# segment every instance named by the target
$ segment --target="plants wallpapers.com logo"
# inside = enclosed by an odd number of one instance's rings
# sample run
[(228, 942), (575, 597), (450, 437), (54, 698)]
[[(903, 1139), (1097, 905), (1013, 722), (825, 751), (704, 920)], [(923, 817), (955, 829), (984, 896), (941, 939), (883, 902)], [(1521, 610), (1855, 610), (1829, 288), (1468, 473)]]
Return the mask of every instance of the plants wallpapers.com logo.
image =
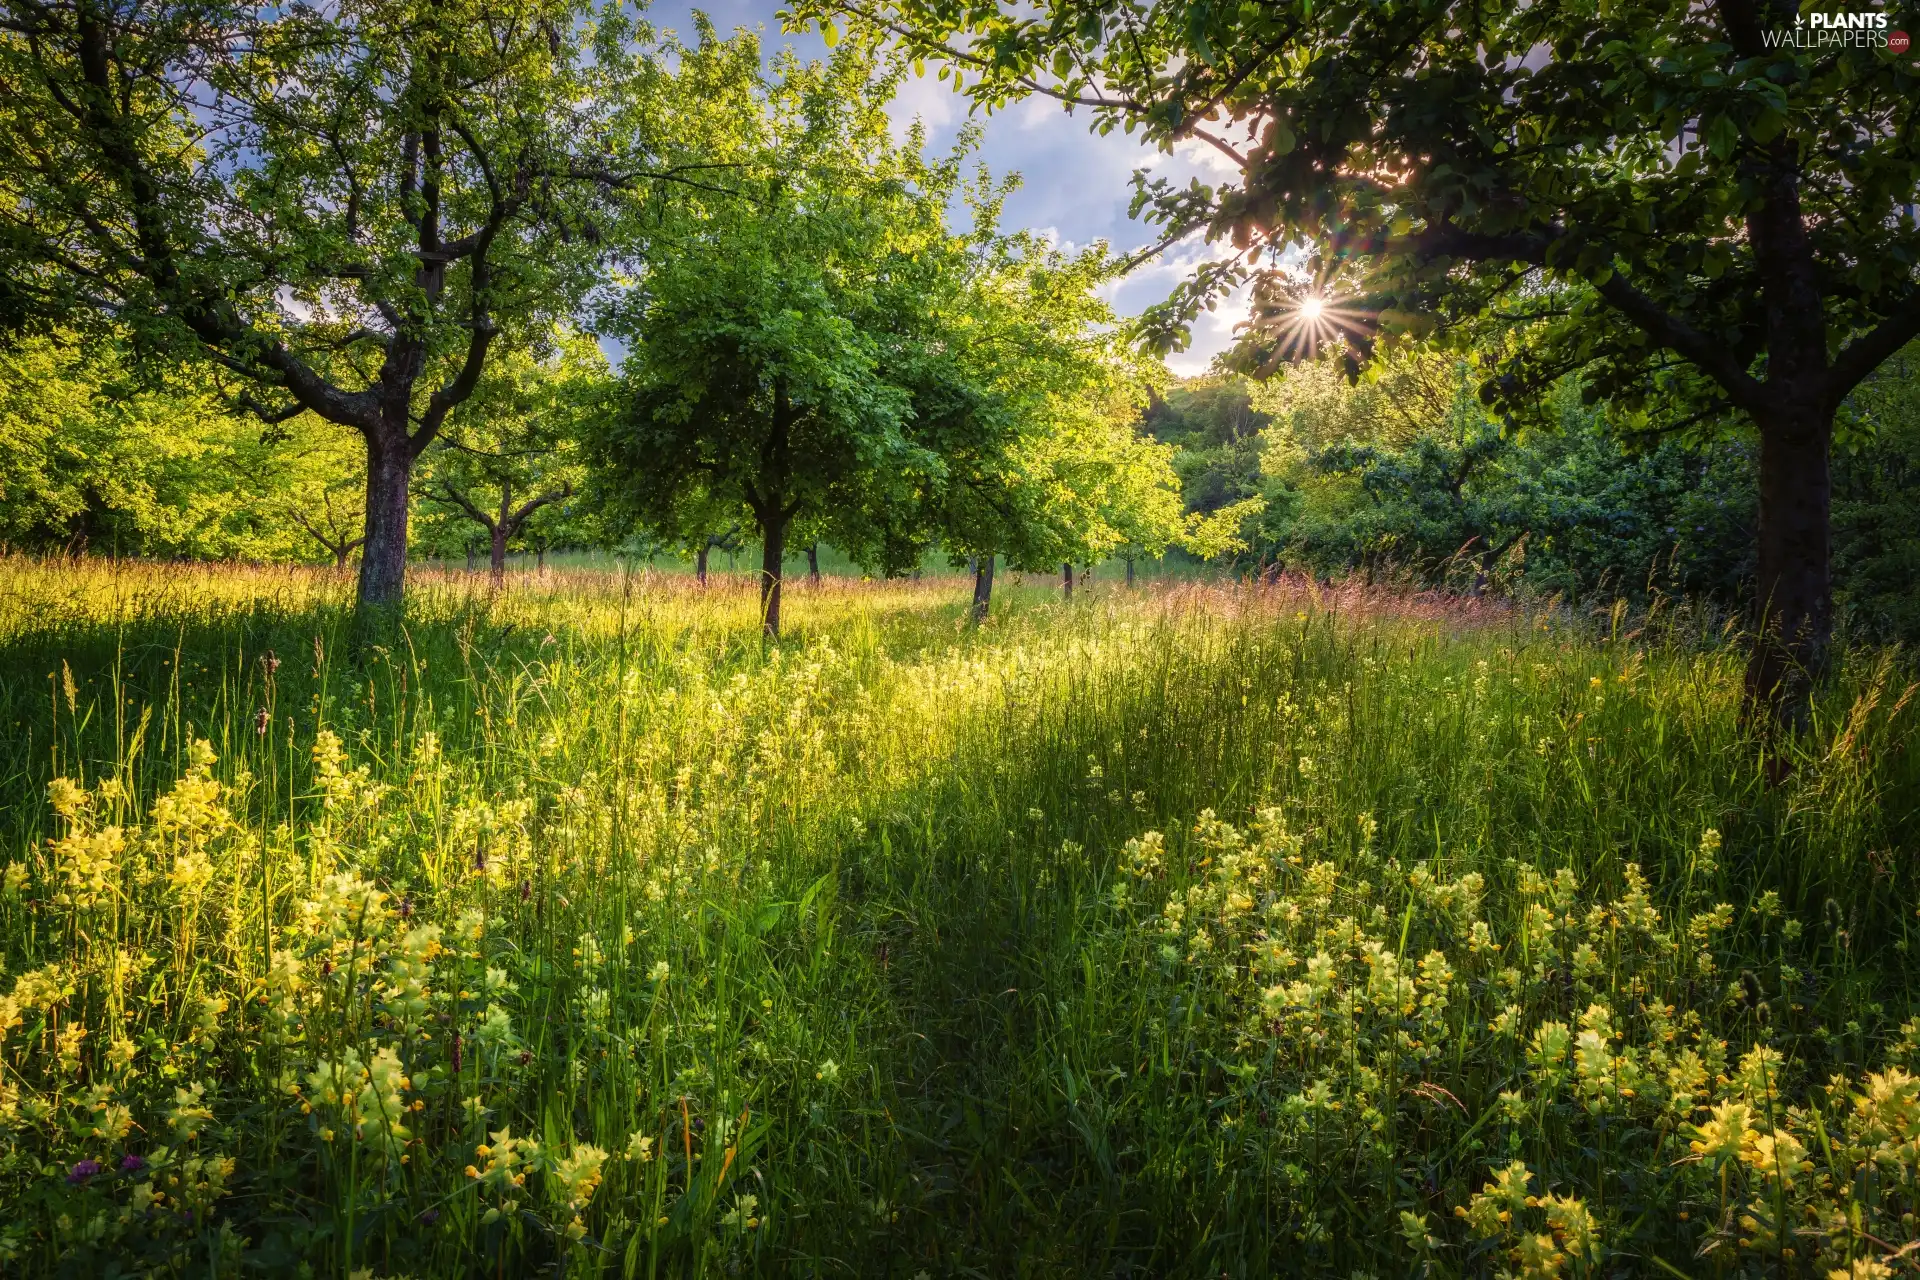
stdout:
[(1815, 12), (1796, 14), (1792, 28), (1777, 28), (1761, 32), (1768, 48), (1789, 47), (1812, 50), (1839, 49), (1886, 50), (1897, 55), (1906, 53), (1910, 47), (1910, 36), (1903, 30), (1892, 29), (1888, 15), (1883, 12)]

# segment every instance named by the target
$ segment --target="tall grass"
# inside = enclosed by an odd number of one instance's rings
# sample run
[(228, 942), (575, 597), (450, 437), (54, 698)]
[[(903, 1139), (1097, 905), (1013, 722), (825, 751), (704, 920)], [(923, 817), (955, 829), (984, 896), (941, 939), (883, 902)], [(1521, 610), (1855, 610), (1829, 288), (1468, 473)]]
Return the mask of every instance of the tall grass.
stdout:
[(1862, 1274), (1910, 1265), (1920, 1088), (1913, 1080), (1914, 690), (1895, 656), (1859, 654), (1780, 782), (1739, 728), (1737, 653), (1616, 626), (1594, 636), (1511, 610), (1296, 585), (1009, 592), (974, 631), (959, 579), (797, 587), (783, 644), (758, 641), (751, 584), (560, 570), (492, 596), (463, 575), (421, 575), (401, 628), (356, 640), (343, 581), (312, 572), (0, 561), (0, 953), (5, 961), (0, 1250), (24, 1274), (606, 1275), (1409, 1274)]

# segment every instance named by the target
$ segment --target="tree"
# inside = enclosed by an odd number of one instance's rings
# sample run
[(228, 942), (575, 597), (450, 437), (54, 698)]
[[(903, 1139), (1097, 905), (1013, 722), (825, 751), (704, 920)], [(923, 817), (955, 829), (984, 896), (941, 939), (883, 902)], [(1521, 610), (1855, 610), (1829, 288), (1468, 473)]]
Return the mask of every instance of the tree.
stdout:
[(431, 460), (422, 490), (428, 499), (466, 521), (479, 525), (488, 536), (490, 574), (497, 586), (504, 578), (506, 553), (540, 517), (563, 510), (561, 504), (574, 495), (582, 479), (575, 445), (585, 416), (595, 411), (605, 393), (606, 363), (592, 337), (564, 329), (554, 335), (549, 351), (515, 350), (495, 360), (473, 396), (451, 419)]
[(273, 424), (306, 412), (359, 433), (366, 448), (365, 544), (358, 586), (362, 606), (395, 604), (403, 591), (411, 476), (415, 461), (479, 384), (497, 337), (563, 316), (594, 281), (607, 219), (598, 196), (691, 177), (684, 155), (650, 142), (645, 128), (659, 75), (643, 50), (649, 30), (573, 0), (536, 0), (509, 13), (473, 0), (424, 7), (396, 0), (341, 6), (256, 6), (164, 0), (0, 0), (0, 72), (9, 145), (0, 150), (0, 230), (13, 282), (35, 309), (93, 311), (130, 328), (142, 349), (206, 358), (233, 380), (236, 402)]
[(258, 422), (231, 412), (204, 368), (160, 370), (137, 360), (114, 330), (86, 334), (60, 328), (45, 335), (23, 337), (0, 349), (0, 546), (45, 550), (93, 548), (121, 554), (278, 560), (299, 557), (304, 548), (292, 521), (324, 521), (325, 485), (346, 483), (358, 497), (351, 435), (307, 415), (263, 433)]
[(287, 518), (332, 557), (335, 569), (345, 569), (352, 554), (365, 542), (364, 519), (344, 491), (349, 489), (353, 497), (364, 493), (364, 476), (354, 471), (344, 476), (323, 477), (302, 496), (306, 501), (293, 501), (288, 504)]
[[(1579, 370), (1589, 394), (1644, 413), (1643, 429), (1674, 432), (1739, 417), (1756, 427), (1760, 444), (1756, 643), (1747, 676), (1751, 696), (1797, 724), (1828, 657), (1832, 621), (1830, 471), (1834, 416), (1852, 389), (1920, 332), (1920, 232), (1911, 203), (1920, 184), (1919, 77), (1886, 47), (1884, 30), (1796, 40), (1794, 7), (1762, 0), (1724, 0), (1714, 5), (1481, 5), (1431, 0), (1322, 0), (1236, 6), (1169, 0), (1131, 9), (1088, 0), (961, 7), (938, 0), (809, 0), (796, 16), (840, 14), (972, 76), (967, 91), (988, 107), (1037, 92), (1092, 111), (1096, 129), (1138, 129), (1165, 149), (1190, 140), (1229, 156), (1241, 178), (1216, 188), (1142, 179), (1135, 201), (1177, 238), (1196, 230), (1231, 241), (1236, 256), (1207, 266), (1151, 319), (1160, 342), (1179, 345), (1196, 309), (1251, 276), (1263, 365), (1341, 336), (1363, 358), (1379, 340), (1473, 316), (1507, 317), (1528, 327), (1527, 341), (1482, 391), (1502, 411), (1523, 416), (1558, 377)], [(1305, 271), (1292, 271), (1282, 255), (1306, 245)]]
[(1068, 255), (1029, 235), (993, 236), (1000, 201), (981, 201), (973, 211), (978, 255), (948, 309), (939, 348), (946, 369), (915, 402), (939, 468), (920, 477), (914, 501), (922, 541), (942, 544), (956, 563), (972, 563), (975, 580), (973, 617), (983, 619), (990, 607), (996, 559), (1030, 570), (1099, 558), (1125, 547), (1156, 555), (1180, 532), (1178, 496), (1166, 463), (1172, 452), (1134, 430), (1139, 405), (1164, 373), (1132, 352), (1099, 288), (1115, 277), (1117, 266), (1102, 243)]
[[(741, 133), (732, 192), (686, 203), (663, 231), (633, 291), (612, 309), (609, 327), (629, 343), (622, 407), (596, 431), (592, 453), (633, 515), (655, 527), (712, 532), (712, 514), (745, 509), (760, 535), (762, 613), (766, 634), (778, 638), (786, 538), (796, 519), (837, 531), (836, 544), (884, 552), (895, 548), (885, 530), (909, 477), (935, 465), (931, 451), (911, 434), (930, 305), (954, 256), (944, 214), (959, 181), (959, 154), (935, 164), (922, 158), (918, 131), (896, 144), (884, 108), (894, 82), (850, 49), (827, 63), (802, 64), (789, 53), (727, 104)], [(704, 45), (690, 59), (727, 56)]]

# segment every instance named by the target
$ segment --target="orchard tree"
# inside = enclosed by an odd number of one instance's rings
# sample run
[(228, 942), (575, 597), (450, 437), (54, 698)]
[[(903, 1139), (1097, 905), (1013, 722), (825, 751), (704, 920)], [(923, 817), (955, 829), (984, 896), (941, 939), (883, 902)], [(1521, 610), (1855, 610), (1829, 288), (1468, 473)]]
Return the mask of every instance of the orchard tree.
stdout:
[(1678, 432), (1738, 420), (1758, 431), (1760, 459), (1756, 639), (1748, 673), (1749, 696), (1797, 724), (1828, 661), (1832, 624), (1830, 471), (1836, 415), (1852, 390), (1920, 331), (1920, 233), (1913, 206), (1920, 184), (1919, 75), (1880, 31), (1801, 32), (1796, 6), (1779, 0), (1721, 0), (1714, 4), (1473, 4), (1450, 0), (1290, 0), (1264, 5), (1086, 0), (962, 4), (952, 0), (803, 0), (793, 17), (844, 17), (964, 76), (973, 99), (990, 107), (1033, 93), (1091, 111), (1095, 129), (1138, 131), (1165, 150), (1189, 141), (1228, 156), (1240, 178), (1216, 187), (1139, 179), (1135, 205), (1163, 223), (1171, 240), (1199, 230), (1236, 251), (1205, 268), (1150, 320), (1160, 342), (1178, 346), (1196, 309), (1251, 276), (1256, 342), (1266, 363), (1338, 338), (1363, 358), (1379, 339), (1491, 314), (1526, 326), (1525, 344), (1482, 391), (1495, 408), (1517, 417), (1535, 409), (1547, 384), (1577, 371), (1588, 393), (1644, 415), (1644, 430)]
[(488, 538), (490, 575), (497, 585), (504, 579), (506, 554), (539, 519), (561, 512), (582, 481), (577, 442), (584, 420), (601, 406), (608, 383), (605, 360), (591, 336), (563, 329), (552, 336), (546, 350), (514, 350), (497, 357), (474, 394), (453, 416), (430, 460), (422, 490), (426, 498), (459, 519), (479, 526)]
[(342, 488), (350, 485), (356, 497), (364, 490), (364, 477), (351, 473), (341, 481), (325, 481), (314, 486), (308, 501), (290, 505), (287, 514), (288, 519), (331, 557), (335, 569), (345, 569), (352, 555), (365, 542), (364, 523), (358, 505), (343, 500)]
[(1126, 546), (1156, 556), (1180, 532), (1179, 503), (1165, 449), (1133, 431), (1139, 407), (1163, 372), (1131, 350), (1099, 288), (1116, 276), (1117, 266), (1102, 243), (1069, 255), (1026, 233), (1003, 237), (995, 233), (1005, 186), (980, 198), (974, 210), (975, 256), (943, 310), (939, 350), (943, 371), (915, 401), (920, 428), (939, 464), (918, 478), (913, 504), (923, 537), (974, 568), (973, 617), (981, 621), (990, 608), (996, 561), (1029, 570), (1099, 557)]
[(687, 528), (687, 514), (746, 510), (761, 539), (761, 612), (768, 637), (779, 635), (783, 570), (789, 531), (799, 519), (812, 535), (826, 525), (847, 547), (879, 546), (886, 513), (907, 496), (907, 478), (933, 465), (929, 448), (910, 433), (931, 303), (954, 256), (944, 213), (959, 184), (959, 154), (937, 163), (923, 159), (919, 131), (896, 144), (885, 109), (894, 82), (852, 49), (825, 63), (802, 64), (789, 53), (726, 105), (740, 136), (728, 190), (683, 205), (652, 238), (654, 247), (632, 291), (612, 309), (608, 327), (630, 346), (623, 405), (599, 426), (591, 452), (635, 517), (657, 528)]
[(499, 335), (540, 330), (594, 284), (609, 224), (604, 195), (697, 180), (697, 162), (647, 134), (662, 75), (650, 57), (650, 30), (580, 0), (539, 0), (505, 9), (476, 0), (429, 5), (383, 0), (348, 5), (263, 7), (220, 0), (0, 0), (0, 112), (9, 140), (0, 150), (0, 234), (9, 274), (0, 312), (104, 314), (131, 331), (144, 350), (189, 353), (213, 362), (236, 382), (238, 402), (272, 424), (306, 412), (359, 433), (367, 451), (361, 606), (393, 605), (403, 593), (411, 478), (415, 462), (480, 383)]

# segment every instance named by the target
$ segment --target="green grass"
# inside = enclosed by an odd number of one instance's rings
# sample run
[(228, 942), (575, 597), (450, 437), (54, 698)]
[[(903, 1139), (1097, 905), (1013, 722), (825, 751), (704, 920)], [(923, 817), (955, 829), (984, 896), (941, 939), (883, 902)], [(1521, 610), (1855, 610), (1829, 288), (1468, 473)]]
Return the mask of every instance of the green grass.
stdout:
[(1777, 783), (1738, 721), (1739, 656), (1669, 618), (1633, 631), (1355, 591), (1101, 585), (1065, 607), (1048, 584), (1005, 590), (987, 627), (968, 628), (960, 578), (796, 587), (782, 645), (758, 642), (751, 583), (557, 570), (493, 596), (464, 575), (419, 575), (403, 626), (356, 641), (343, 581), (320, 573), (0, 561), (0, 950), (6, 974), (0, 1249), (20, 1274), (718, 1275), (1819, 1274), (1911, 1266), (1920, 1104), (1910, 942), (1920, 774), (1909, 675), (1893, 656), (1856, 654)]

